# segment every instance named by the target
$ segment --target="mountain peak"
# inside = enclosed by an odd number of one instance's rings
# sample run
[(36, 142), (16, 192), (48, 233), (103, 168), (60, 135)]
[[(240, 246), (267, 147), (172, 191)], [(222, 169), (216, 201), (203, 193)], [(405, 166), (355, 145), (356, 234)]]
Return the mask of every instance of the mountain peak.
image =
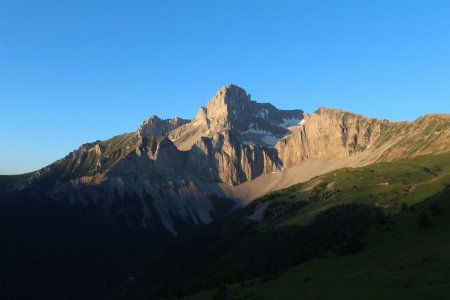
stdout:
[(249, 110), (252, 104), (250, 97), (244, 89), (232, 84), (222, 86), (208, 102), (205, 107), (201, 107), (196, 118), (197, 122), (208, 124), (214, 128), (213, 131), (219, 132), (223, 129), (230, 127), (229, 122), (234, 120), (241, 116), (245, 115), (245, 112)]
[(229, 84), (229, 85), (221, 87), (216, 93), (209, 101), (206, 106), (208, 113), (216, 113), (222, 115), (225, 113), (238, 113), (238, 110), (245, 109), (249, 105), (250, 101), (250, 97), (244, 89), (238, 86), (233, 84)]

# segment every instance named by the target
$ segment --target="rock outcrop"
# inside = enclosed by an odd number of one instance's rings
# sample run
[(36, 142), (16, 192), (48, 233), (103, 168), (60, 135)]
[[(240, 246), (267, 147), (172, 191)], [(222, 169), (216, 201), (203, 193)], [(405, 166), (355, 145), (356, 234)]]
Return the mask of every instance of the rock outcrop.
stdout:
[(300, 126), (290, 135), (279, 141), (275, 147), (282, 162), (285, 168), (300, 164), (301, 162), (310, 158), (332, 159), (337, 160), (351, 157), (368, 149), (375, 144), (380, 136), (383, 125), (385, 125), (390, 122), (366, 117), (361, 115), (349, 113), (341, 110), (321, 107), (311, 115), (307, 115)]
[(189, 122), (190, 121), (177, 117), (170, 119), (163, 120), (156, 116), (157, 115), (152, 115), (150, 118), (143, 122), (141, 126), (138, 131), (139, 136), (146, 137), (153, 137), (166, 136), (170, 131), (179, 127)]
[(209, 137), (203, 137), (192, 146), (188, 153), (188, 170), (203, 179), (219, 182), (223, 182), (230, 185), (234, 185), (251, 180), (263, 174), (271, 172), (279, 171), (281, 167), (274, 152), (269, 149), (259, 145), (243, 145), (238, 142), (228, 133), (221, 134), (217, 133)]

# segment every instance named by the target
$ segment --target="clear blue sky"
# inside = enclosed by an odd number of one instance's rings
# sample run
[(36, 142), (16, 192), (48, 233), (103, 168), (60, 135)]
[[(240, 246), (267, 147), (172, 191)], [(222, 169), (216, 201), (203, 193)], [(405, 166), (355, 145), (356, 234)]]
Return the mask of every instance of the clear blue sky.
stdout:
[(320, 106), (337, 107), (375, 117), (409, 121), (429, 112), (450, 112), (450, 1), (335, 0), (285, 1), (173, 1), (169, 0), (153, 1), (76, 0), (70, 1), (0, 0), (0, 174), (14, 174), (38, 169), (65, 155), (83, 143), (107, 138), (121, 133), (135, 130), (151, 113), (166, 118), (176, 115), (190, 119), (219, 87), (228, 83), (235, 83), (245, 88), (257, 100), (272, 103), (280, 108), (300, 108), (310, 113)]

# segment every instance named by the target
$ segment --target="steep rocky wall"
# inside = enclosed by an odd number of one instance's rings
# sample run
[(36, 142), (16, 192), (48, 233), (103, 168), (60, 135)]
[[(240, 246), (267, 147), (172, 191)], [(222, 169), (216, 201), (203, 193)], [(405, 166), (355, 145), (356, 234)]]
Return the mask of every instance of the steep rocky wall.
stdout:
[(309, 158), (319, 158), (344, 159), (355, 155), (371, 147), (380, 136), (381, 128), (387, 121), (369, 118), (359, 115), (346, 112), (341, 110), (324, 108), (321, 108), (312, 114), (306, 117), (298, 129), (289, 136), (279, 141), (275, 147), (282, 162), (284, 167), (286, 168), (296, 165)]
[(251, 180), (263, 174), (280, 170), (280, 166), (274, 153), (269, 153), (269, 149), (256, 145), (243, 145), (237, 142), (228, 134), (216, 134), (211, 137), (203, 137), (194, 145), (188, 153), (188, 164), (187, 168), (189, 172), (208, 180), (223, 182), (230, 185), (234, 185)]
[(299, 164), (308, 159), (326, 159), (334, 161), (350, 158), (368, 150), (386, 149), (380, 159), (385, 161), (432, 153), (439, 153), (450, 151), (450, 115), (444, 114), (433, 114), (422, 117), (413, 122), (395, 122), (366, 117), (337, 109), (321, 108), (312, 114), (305, 117), (301, 125), (290, 135), (280, 140), (275, 147), (285, 169)]

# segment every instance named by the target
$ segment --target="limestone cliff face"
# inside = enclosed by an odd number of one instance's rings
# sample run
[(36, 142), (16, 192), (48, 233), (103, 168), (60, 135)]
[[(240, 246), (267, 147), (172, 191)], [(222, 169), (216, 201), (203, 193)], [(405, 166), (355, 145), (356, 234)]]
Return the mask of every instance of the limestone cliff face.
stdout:
[(280, 140), (275, 147), (284, 168), (288, 168), (300, 164), (304, 161), (311, 158), (326, 159), (330, 161), (338, 161), (356, 156), (362, 153), (377, 152), (377, 160), (387, 161), (426, 154), (450, 151), (450, 114), (433, 114), (422, 117), (413, 122), (395, 122), (366, 117), (337, 109), (321, 108), (311, 115), (307, 115), (292, 134)]
[(185, 165), (185, 153), (180, 152), (170, 140), (166, 137), (143, 137), (138, 147), (132, 151), (125, 157), (116, 164), (108, 172), (108, 176), (120, 176), (124, 174), (133, 174), (137, 176), (142, 176), (146, 177), (153, 176), (174, 176), (183, 172)]
[(310, 158), (321, 158), (337, 160), (350, 157), (362, 152), (374, 145), (380, 136), (382, 128), (388, 122), (376, 119), (367, 118), (361, 115), (349, 113), (338, 109), (320, 108), (311, 115), (307, 115), (300, 126), (290, 135), (279, 141), (275, 147), (282, 162), (285, 168), (300, 164), (303, 161)]
[(234, 85), (230, 85), (221, 88), (210, 100), (205, 107), (200, 108), (195, 119), (169, 132), (168, 137), (172, 140), (179, 150), (188, 152), (188, 171), (204, 179), (234, 185), (251, 180), (266, 173), (275, 172), (281, 170), (281, 164), (273, 148), (277, 141), (291, 132), (289, 128), (292, 125), (297, 125), (303, 117), (303, 110), (279, 110), (270, 104), (253, 101), (245, 90)]
[(221, 134), (217, 133), (209, 137), (203, 137), (188, 151), (188, 170), (204, 179), (219, 182), (223, 182), (230, 185), (234, 185), (251, 180), (263, 174), (280, 170), (280, 166), (274, 153), (268, 149), (258, 145), (242, 145), (232, 138), (229, 133)]
[(170, 131), (183, 125), (190, 121), (177, 117), (170, 119), (163, 120), (153, 114), (150, 118), (143, 122), (141, 126), (138, 131), (138, 135), (144, 137), (153, 137), (166, 136)]

